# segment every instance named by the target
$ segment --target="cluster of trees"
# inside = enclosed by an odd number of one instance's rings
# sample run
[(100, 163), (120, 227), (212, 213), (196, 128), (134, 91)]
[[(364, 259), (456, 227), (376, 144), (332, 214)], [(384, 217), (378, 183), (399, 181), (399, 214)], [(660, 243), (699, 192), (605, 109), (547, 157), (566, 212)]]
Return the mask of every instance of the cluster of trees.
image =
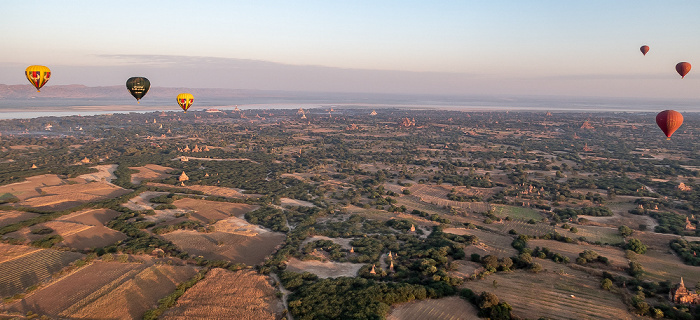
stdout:
[(578, 215), (603, 216), (612, 216), (613, 212), (607, 207), (599, 206), (601, 207), (592, 207), (570, 208), (560, 208), (554, 209), (554, 213), (556, 213), (562, 220), (569, 219), (576, 219)]
[(371, 279), (342, 277), (333, 279), (318, 279), (315, 275), (307, 273), (302, 274), (290, 272), (284, 272), (279, 276), (285, 288), (292, 291), (288, 298), (289, 309), (294, 318), (302, 320), (321, 319), (377, 319), (384, 318), (388, 313), (392, 305), (400, 303), (429, 298), (438, 298), (455, 293), (452, 287), (430, 286), (415, 284), (376, 281)]
[(264, 206), (254, 211), (248, 212), (244, 215), (247, 221), (252, 224), (258, 224), (270, 229), (274, 231), (283, 232), (289, 231), (289, 229), (284, 211), (270, 206)]
[(592, 250), (584, 250), (583, 252), (579, 253), (579, 257), (575, 260), (579, 264), (586, 264), (592, 262), (599, 262), (605, 264), (609, 264), (609, 260), (608, 258), (598, 254), (598, 253)]
[(478, 316), (482, 318), (486, 318), (494, 320), (510, 320), (512, 317), (512, 308), (506, 301), (501, 301), (495, 294), (488, 292), (482, 292), (481, 294), (477, 295), (471, 290), (467, 288), (460, 290), (460, 296), (471, 303), (478, 308)]
[(690, 242), (684, 239), (675, 239), (670, 242), (670, 246), (681, 258), (685, 263), (691, 265), (696, 266), (700, 266), (700, 257), (697, 252), (700, 252), (700, 241)]

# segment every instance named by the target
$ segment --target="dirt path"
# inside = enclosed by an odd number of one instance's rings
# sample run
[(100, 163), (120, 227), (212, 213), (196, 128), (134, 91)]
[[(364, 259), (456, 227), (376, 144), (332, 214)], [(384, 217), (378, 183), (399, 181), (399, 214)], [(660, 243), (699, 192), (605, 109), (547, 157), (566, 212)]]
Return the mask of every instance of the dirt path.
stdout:
[(288, 320), (294, 320), (294, 319), (290, 312), (289, 313), (288, 302), (288, 296), (291, 292), (285, 288), (284, 287), (281, 282), (278, 276), (274, 273), (270, 273), (270, 276), (277, 282), (278, 286), (279, 289), (282, 294), (282, 301), (284, 306), (287, 311), (286, 316)]

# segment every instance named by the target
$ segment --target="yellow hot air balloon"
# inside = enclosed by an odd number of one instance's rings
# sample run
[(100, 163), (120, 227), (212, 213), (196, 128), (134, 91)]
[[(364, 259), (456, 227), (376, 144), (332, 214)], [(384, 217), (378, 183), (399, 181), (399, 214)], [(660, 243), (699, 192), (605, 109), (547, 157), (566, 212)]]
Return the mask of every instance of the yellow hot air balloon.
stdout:
[(182, 93), (177, 96), (177, 102), (184, 111), (186, 114), (186, 112), (190, 107), (193, 103), (193, 95), (188, 93)]
[(51, 72), (49, 68), (45, 66), (33, 65), (26, 68), (25, 73), (28, 80), (36, 87), (38, 92), (40, 92), (39, 88), (43, 87), (50, 78)]

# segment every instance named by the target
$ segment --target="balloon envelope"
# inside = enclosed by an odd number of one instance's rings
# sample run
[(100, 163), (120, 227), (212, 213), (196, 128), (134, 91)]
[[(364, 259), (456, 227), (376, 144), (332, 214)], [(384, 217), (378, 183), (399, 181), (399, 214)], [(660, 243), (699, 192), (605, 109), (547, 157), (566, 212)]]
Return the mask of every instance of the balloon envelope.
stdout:
[(193, 95), (188, 93), (180, 93), (177, 97), (177, 102), (184, 111), (186, 112), (193, 103)]
[(679, 112), (672, 110), (666, 110), (657, 114), (656, 119), (657, 124), (667, 137), (670, 140), (671, 135), (682, 125), (683, 121), (683, 116)]
[(691, 64), (687, 62), (681, 62), (676, 65), (676, 70), (684, 79), (684, 76), (688, 74), (691, 69)]
[(128, 89), (132, 96), (133, 96), (137, 99), (137, 103), (148, 91), (150, 87), (150, 82), (147, 78), (143, 77), (132, 77), (127, 80), (126, 84), (126, 88)]
[(649, 50), (649, 46), (645, 45), (641, 47), (640, 46), (640, 51), (645, 55), (647, 54)]
[(30, 83), (36, 87), (38, 92), (40, 92), (40, 88), (44, 86), (51, 76), (51, 72), (49, 68), (45, 66), (33, 65), (26, 68), (25, 74)]

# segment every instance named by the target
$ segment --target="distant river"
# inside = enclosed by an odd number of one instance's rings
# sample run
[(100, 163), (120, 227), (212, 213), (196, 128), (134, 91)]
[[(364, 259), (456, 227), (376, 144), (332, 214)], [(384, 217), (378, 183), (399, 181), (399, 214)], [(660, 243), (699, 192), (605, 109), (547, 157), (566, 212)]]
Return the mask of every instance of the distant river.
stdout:
[[(222, 99), (196, 99), (190, 110), (194, 111), (214, 108), (224, 110), (233, 110), (237, 104), (241, 110), (254, 109), (277, 109), (354, 108), (379, 109), (386, 108), (435, 109), (465, 111), (541, 111), (564, 112), (631, 112), (638, 113), (657, 112), (667, 109), (672, 109), (682, 112), (700, 112), (700, 101), (666, 101), (645, 99), (611, 98), (524, 97), (444, 97), (422, 96), (388, 96), (364, 98), (359, 94), (352, 97), (324, 98), (320, 97), (290, 98), (261, 98), (257, 97)], [(96, 115), (112, 113), (127, 113), (134, 112), (143, 113), (165, 111), (181, 111), (175, 102), (169, 99), (143, 99), (139, 105), (132, 99), (60, 99), (38, 98), (36, 99), (0, 99), (0, 119), (12, 119), (35, 118), (47, 116)]]

